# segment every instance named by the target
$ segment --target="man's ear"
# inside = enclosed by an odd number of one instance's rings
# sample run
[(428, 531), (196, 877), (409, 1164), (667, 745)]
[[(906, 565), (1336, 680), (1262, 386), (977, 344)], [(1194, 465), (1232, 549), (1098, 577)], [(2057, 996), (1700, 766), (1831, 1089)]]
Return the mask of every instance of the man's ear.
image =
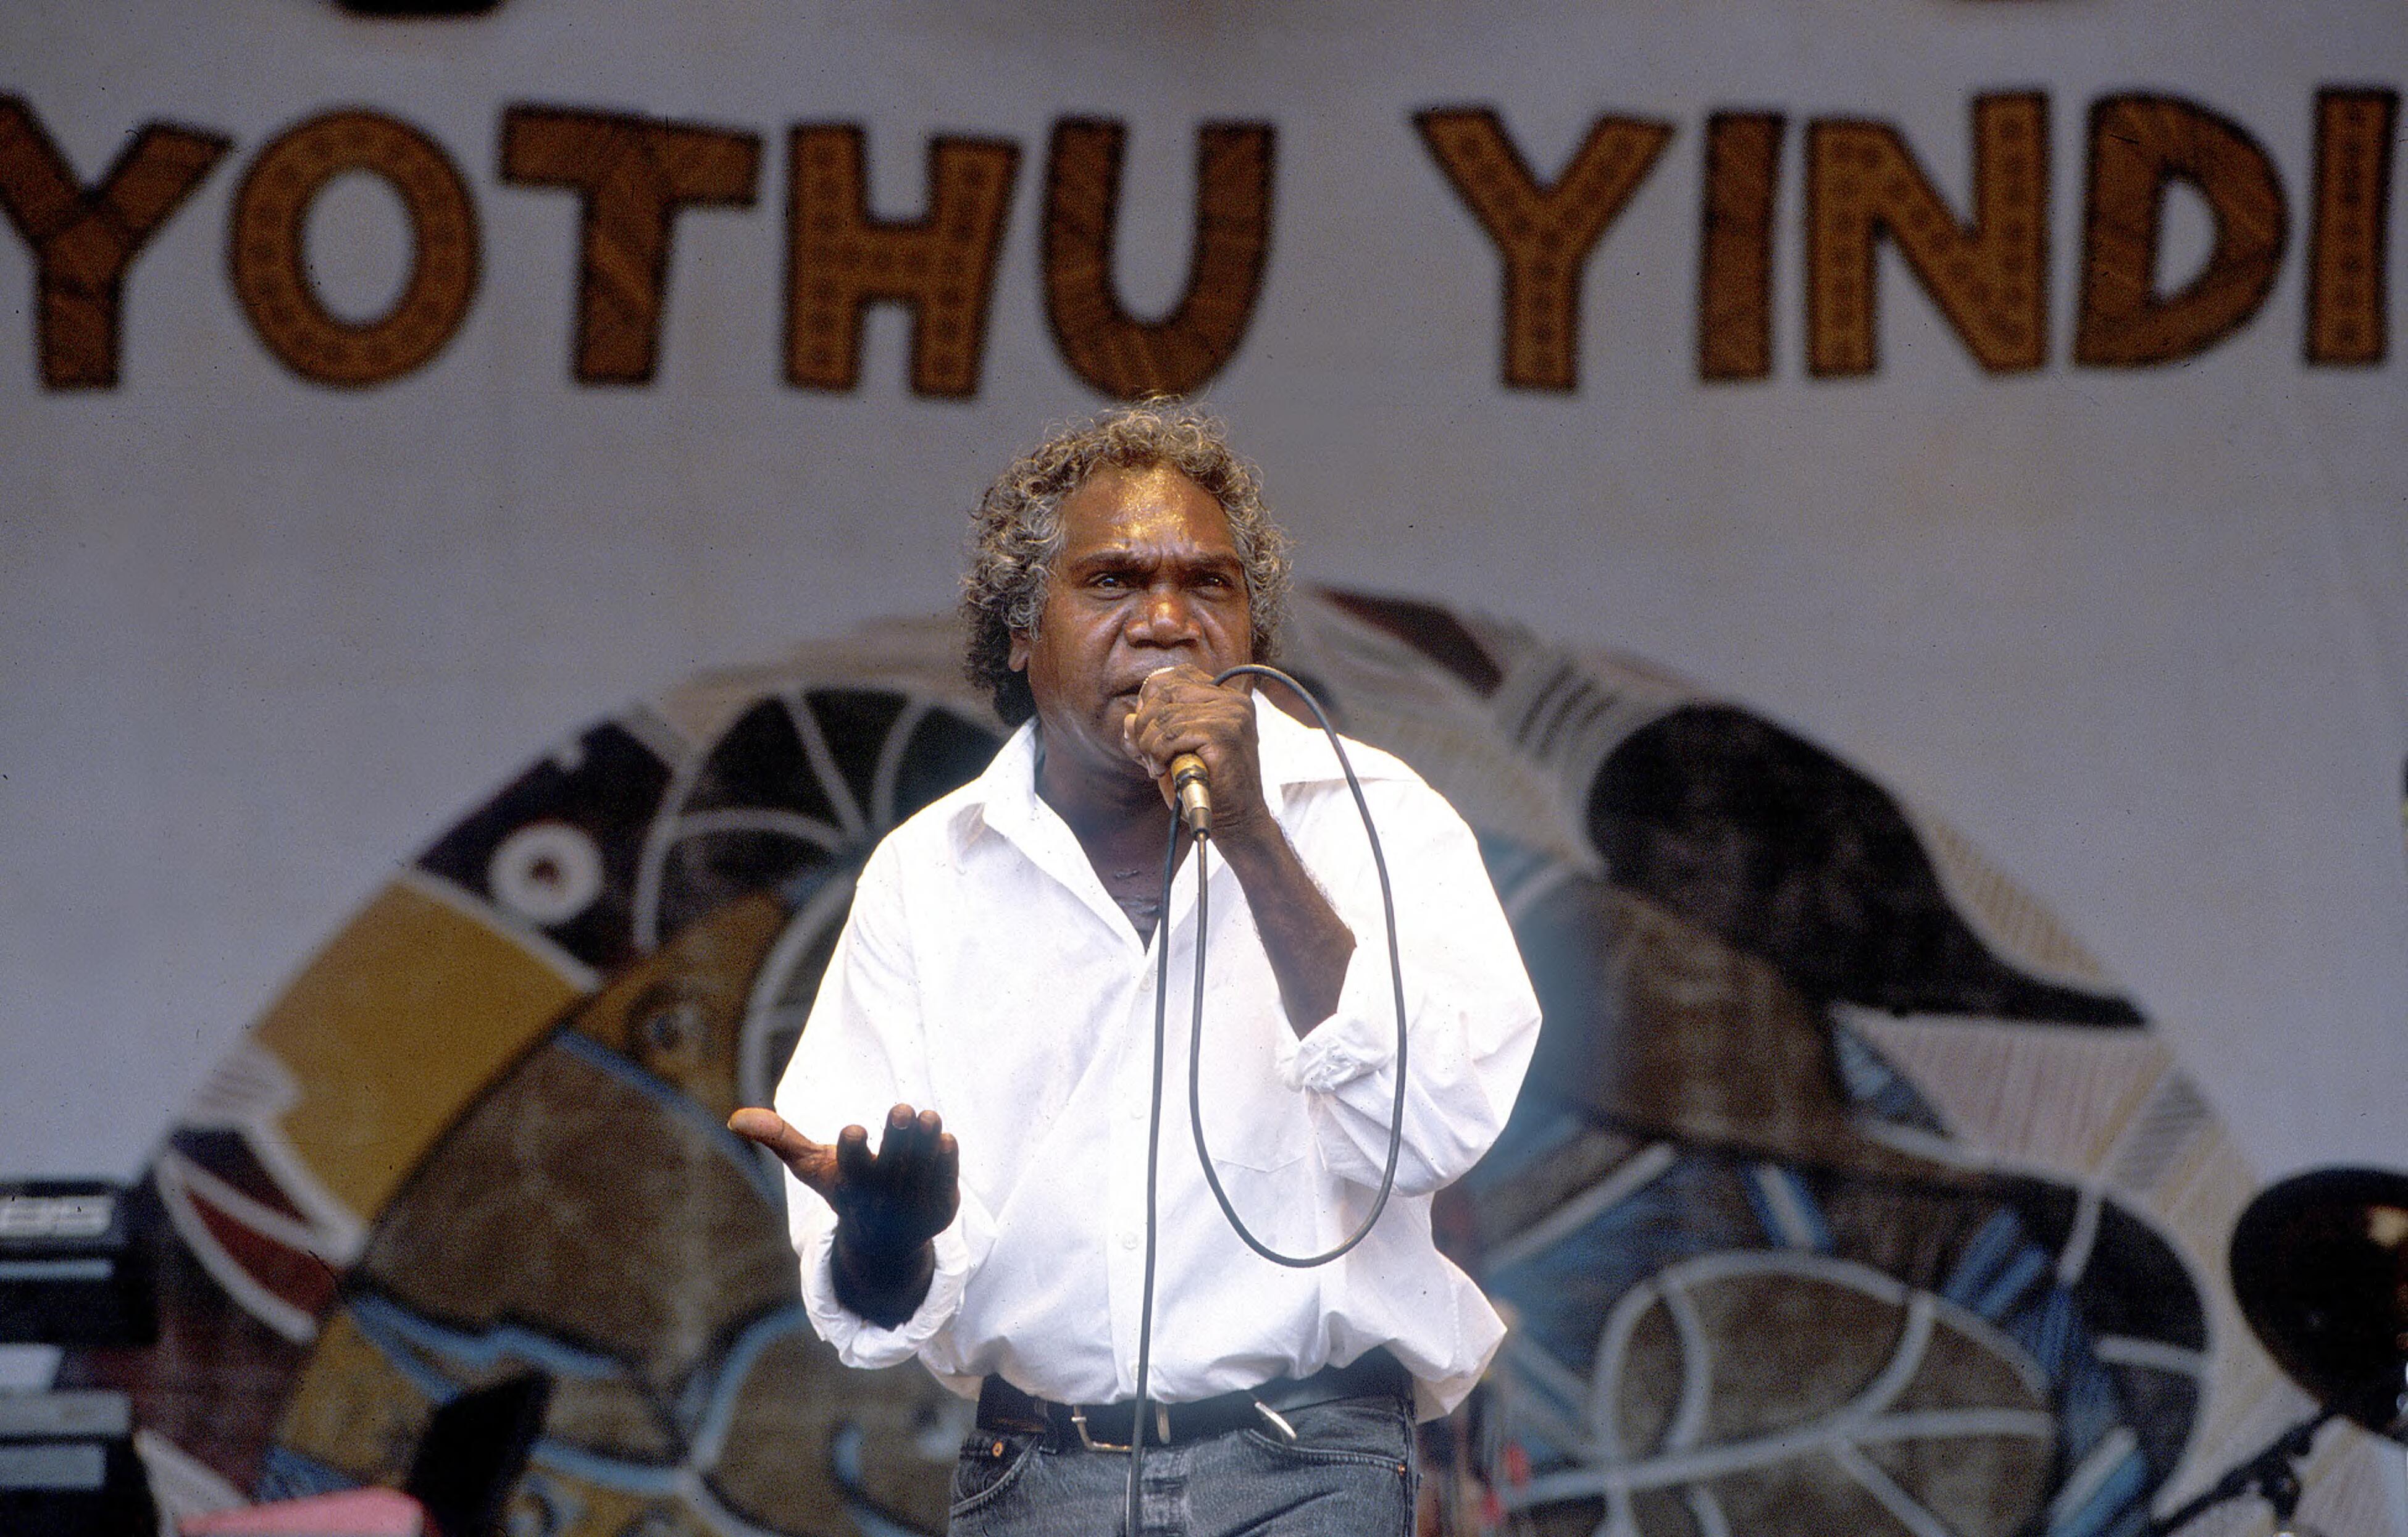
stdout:
[(1007, 661), (1009, 668), (1015, 672), (1025, 670), (1030, 656), (1030, 638), (1022, 632), (1011, 632)]

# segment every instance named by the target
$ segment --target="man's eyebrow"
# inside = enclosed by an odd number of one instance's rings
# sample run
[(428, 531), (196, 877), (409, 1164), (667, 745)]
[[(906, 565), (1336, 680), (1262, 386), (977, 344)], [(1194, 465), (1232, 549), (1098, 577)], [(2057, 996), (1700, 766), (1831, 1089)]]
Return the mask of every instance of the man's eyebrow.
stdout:
[(1114, 545), (1090, 549), (1071, 556), (1065, 564), (1071, 569), (1082, 569), (1168, 565), (1193, 569), (1242, 570), (1243, 560), (1233, 552), (1210, 552), (1198, 554), (1168, 554), (1126, 545)]

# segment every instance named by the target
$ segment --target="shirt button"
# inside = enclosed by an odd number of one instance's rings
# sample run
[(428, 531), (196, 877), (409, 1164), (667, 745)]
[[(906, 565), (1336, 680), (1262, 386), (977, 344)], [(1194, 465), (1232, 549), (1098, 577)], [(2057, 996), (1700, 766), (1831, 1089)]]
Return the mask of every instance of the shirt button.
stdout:
[(1138, 1233), (1132, 1231), (1125, 1231), (1121, 1237), (1121, 1245), (1125, 1250), (1134, 1250), (1138, 1245), (1140, 1241)]

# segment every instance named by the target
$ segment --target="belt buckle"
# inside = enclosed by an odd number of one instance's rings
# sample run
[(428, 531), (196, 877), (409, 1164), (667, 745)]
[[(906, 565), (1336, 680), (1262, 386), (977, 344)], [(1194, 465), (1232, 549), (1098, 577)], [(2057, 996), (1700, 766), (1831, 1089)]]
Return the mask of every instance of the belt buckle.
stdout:
[(1073, 1404), (1069, 1416), (1082, 1448), (1091, 1451), (1127, 1452), (1131, 1447), (1126, 1444), (1113, 1444), (1096, 1440), (1091, 1436), (1083, 1408)]
[[(1126, 1452), (1131, 1450), (1131, 1444), (1115, 1444), (1093, 1439), (1082, 1406), (1071, 1405), (1069, 1416), (1082, 1448), (1091, 1451)], [(1170, 1441), (1168, 1405), (1157, 1403), (1154, 1406), (1157, 1444), (1168, 1444)], [(1133, 1413), (1132, 1419), (1133, 1432), (1139, 1424)]]

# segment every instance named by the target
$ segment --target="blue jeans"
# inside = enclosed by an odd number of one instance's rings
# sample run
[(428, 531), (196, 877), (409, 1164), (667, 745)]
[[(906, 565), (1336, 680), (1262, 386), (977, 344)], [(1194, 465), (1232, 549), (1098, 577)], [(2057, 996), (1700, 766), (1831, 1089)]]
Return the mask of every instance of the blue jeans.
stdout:
[[(1148, 1448), (1142, 1464), (1142, 1537), (1412, 1537), (1419, 1472), (1408, 1404), (1383, 1396), (1344, 1400), (1283, 1412), (1298, 1434), (1293, 1444), (1266, 1429), (1245, 1429), (1175, 1446)], [(1054, 1444), (1048, 1434), (974, 1432), (963, 1448), (953, 1477), (949, 1537), (1114, 1537), (1121, 1533), (1126, 1507), (1128, 1455)]]

